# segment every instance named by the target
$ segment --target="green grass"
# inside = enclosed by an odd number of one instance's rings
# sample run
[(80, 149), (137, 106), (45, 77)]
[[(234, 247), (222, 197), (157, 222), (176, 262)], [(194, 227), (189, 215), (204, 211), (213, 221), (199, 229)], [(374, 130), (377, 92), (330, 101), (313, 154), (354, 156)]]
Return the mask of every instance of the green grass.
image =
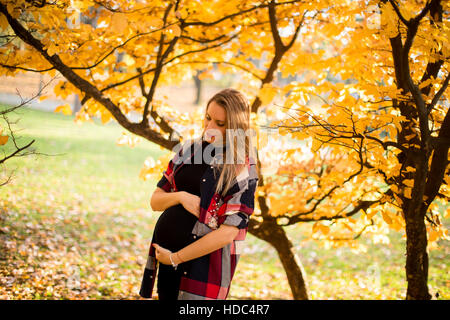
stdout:
[[(21, 120), (14, 126), (20, 146), (35, 138), (33, 149), (42, 154), (16, 158), (8, 161), (0, 181), (4, 181), (9, 170), (15, 169), (12, 181), (0, 189), (0, 299), (136, 299), (150, 239), (158, 214), (151, 211), (148, 201), (155, 186), (156, 180), (142, 181), (138, 176), (144, 161), (148, 156), (158, 157), (166, 151), (144, 140), (134, 148), (115, 145), (123, 130), (117, 123), (103, 124), (98, 120), (80, 125), (74, 124), (73, 117), (25, 108), (9, 118)], [(305, 240), (311, 225), (301, 224), (286, 229), (305, 268), (311, 299), (404, 299), (406, 288), (404, 268), (405, 260), (405, 240), (396, 232), (390, 232), (390, 244), (372, 244), (371, 240), (362, 236), (360, 241), (367, 246), (367, 251), (357, 254), (348, 248), (325, 248), (319, 243)], [(288, 283), (275, 250), (266, 243), (248, 234), (246, 248), (240, 260), (230, 294), (230, 299), (292, 299)], [(439, 299), (449, 299), (450, 279), (448, 273), (449, 242), (440, 242), (441, 249), (430, 251), (429, 287), (432, 294), (440, 293)], [(2, 149), (11, 150), (12, 140)]]
[[(79, 290), (74, 292), (53, 291), (52, 297), (86, 298), (115, 297), (136, 297), (139, 279), (156, 216), (150, 209), (148, 202), (156, 181), (143, 181), (137, 176), (147, 156), (159, 157), (164, 151), (155, 145), (145, 141), (134, 147), (115, 145), (123, 130), (115, 122), (104, 125), (97, 119), (92, 123), (74, 124), (74, 117), (28, 109), (20, 109), (19, 114), (11, 115), (10, 119), (20, 119), (16, 126), (19, 145), (23, 145), (34, 139), (33, 149), (42, 154), (9, 159), (2, 181), (11, 170), (15, 170), (12, 181), (0, 189), (0, 199), (5, 200), (2, 215), (5, 228), (0, 236), (12, 246), (3, 261), (2, 273), (15, 280), (12, 286), (6, 287), (2, 297), (21, 297), (25, 298), (50, 297), (41, 291), (49, 286), (65, 286), (65, 277), (57, 277), (58, 272), (67, 275), (70, 266), (76, 266), (78, 272), (82, 275)], [(26, 270), (18, 277), (6, 264), (11, 260), (18, 270)], [(50, 273), (36, 272), (41, 263), (45, 263)], [(5, 150), (11, 150), (12, 143), (11, 138)], [(29, 247), (32, 242), (37, 252)], [(98, 285), (98, 291), (90, 283)]]

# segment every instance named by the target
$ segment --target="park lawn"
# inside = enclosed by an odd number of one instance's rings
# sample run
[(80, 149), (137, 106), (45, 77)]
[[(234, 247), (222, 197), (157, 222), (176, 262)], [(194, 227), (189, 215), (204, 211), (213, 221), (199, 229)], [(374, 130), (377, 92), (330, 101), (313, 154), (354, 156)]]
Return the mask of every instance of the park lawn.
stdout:
[[(37, 140), (32, 146), (42, 155), (13, 158), (6, 163), (7, 171), (15, 169), (12, 181), (0, 189), (0, 299), (137, 299), (150, 238), (159, 213), (153, 213), (149, 206), (149, 199), (157, 180), (142, 181), (138, 175), (145, 159), (150, 156), (157, 157), (167, 151), (147, 141), (143, 141), (133, 148), (115, 145), (124, 130), (114, 122), (103, 125), (98, 119), (80, 126), (73, 122), (74, 117), (24, 108), (9, 118), (21, 120), (14, 127), (21, 138), (18, 142), (23, 145), (32, 139)], [(311, 228), (309, 223), (286, 228), (305, 269), (311, 299), (404, 299), (406, 288), (404, 269), (405, 259), (405, 241), (398, 232), (390, 232), (391, 244), (373, 244), (364, 235), (361, 239), (368, 251), (358, 254), (347, 248), (325, 248), (319, 243), (305, 240)], [(249, 234), (246, 247), (238, 265), (230, 293), (229, 299), (292, 299), (288, 283), (280, 262), (273, 248)], [(448, 241), (440, 243), (441, 249), (430, 251), (429, 287), (432, 294), (439, 293), (439, 299), (448, 299), (450, 295), (450, 279), (448, 273), (448, 255), (450, 248)], [(4, 173), (0, 181), (7, 179)], [(9, 140), (6, 150), (12, 145)]]

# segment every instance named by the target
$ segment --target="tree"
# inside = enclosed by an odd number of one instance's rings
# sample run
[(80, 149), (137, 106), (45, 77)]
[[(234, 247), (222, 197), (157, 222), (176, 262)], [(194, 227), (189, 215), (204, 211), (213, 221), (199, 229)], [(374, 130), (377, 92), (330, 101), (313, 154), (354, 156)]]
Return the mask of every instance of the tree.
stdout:
[[(0, 25), (13, 40), (1, 49), (4, 57), (0, 64), (2, 73), (12, 75), (17, 72), (61, 73), (66, 80), (60, 82), (55, 89), (55, 93), (63, 98), (72, 92), (82, 97), (81, 103), (83, 107), (77, 114), (77, 120), (83, 120), (98, 114), (104, 123), (113, 118), (128, 131), (170, 150), (179, 142), (180, 137), (189, 138), (191, 134), (187, 129), (182, 132), (175, 131), (172, 123), (187, 124), (191, 122), (188, 116), (181, 115), (170, 109), (161, 101), (157, 101), (154, 97), (158, 84), (175, 83), (193, 75), (196, 69), (219, 64), (225, 72), (227, 67), (232, 67), (232, 71), (241, 70), (248, 72), (251, 77), (264, 78), (251, 70), (253, 65), (242, 56), (238, 59), (229, 58), (239, 49), (243, 52), (252, 51), (254, 58), (263, 53), (250, 42), (254, 33), (260, 32), (275, 20), (267, 21), (267, 9), (274, 15), (276, 7), (286, 7), (277, 18), (285, 25), (290, 23), (290, 12), (300, 5), (302, 1), (268, 2), (255, 3), (222, 1), (185, 5), (179, 1), (125, 2), (114, 4), (104, 1), (77, 1), (73, 7), (67, 2), (23, 1), (2, 1), (0, 5)], [(96, 26), (78, 21), (79, 15), (91, 17), (101, 7)], [(281, 248), (289, 248), (290, 244), (281, 227), (275, 225), (280, 234)], [(129, 111), (136, 111), (143, 115), (141, 122), (132, 122), (126, 117)], [(127, 57), (125, 61), (118, 62), (114, 54), (126, 53)], [(22, 51), (14, 44), (20, 40), (27, 44)], [(260, 46), (271, 46), (270, 38), (261, 40)], [(301, 277), (294, 278), (289, 270), (288, 277), (295, 284)], [(259, 224), (258, 233), (265, 229), (266, 224)], [(274, 71), (273, 67), (268, 74), (267, 83)], [(294, 298), (303, 297), (294, 290)], [(220, 13), (216, 13), (215, 7), (221, 7)], [(301, 17), (294, 18), (298, 24)]]
[[(448, 239), (447, 231), (440, 221), (439, 205), (448, 209), (450, 173), (449, 169), (450, 121), (448, 100), (449, 66), (449, 2), (435, 0), (417, 3), (393, 1), (373, 2), (380, 6), (372, 6), (371, 12), (362, 6), (356, 11), (360, 18), (342, 26), (338, 24), (331, 26), (343, 45), (336, 48), (335, 54), (328, 57), (318, 54), (317, 60), (329, 66), (328, 73), (342, 80), (334, 84), (323, 76), (316, 87), (305, 83), (293, 85), (288, 89), (298, 93), (290, 96), (284, 106), (297, 115), (282, 124), (302, 138), (309, 135), (314, 136), (313, 149), (333, 147), (354, 155), (356, 165), (375, 190), (372, 194), (373, 201), (366, 209), (372, 215), (380, 211), (385, 222), (397, 229), (401, 226), (405, 229), (407, 241), (406, 260), (406, 277), (408, 284), (406, 299), (431, 299), (427, 285), (428, 269), (427, 244), (441, 238)], [(318, 96), (322, 101), (322, 113), (313, 110), (298, 98)], [(344, 4), (329, 11), (332, 22), (340, 18), (347, 9)], [(368, 17), (381, 11), (380, 28), (368, 23)]]
[[(0, 26), (12, 41), (1, 48), (0, 73), (12, 75), (19, 72), (61, 73), (65, 78), (54, 90), (62, 98), (73, 92), (81, 97), (82, 108), (77, 114), (77, 120), (84, 120), (96, 115), (105, 123), (113, 119), (130, 132), (170, 150), (182, 139), (190, 138), (196, 131), (190, 129), (193, 123), (199, 123), (198, 114), (179, 114), (164, 102), (154, 99), (159, 85), (172, 84), (193, 78), (197, 70), (216, 66), (222, 72), (240, 73), (241, 88), (252, 100), (252, 120), (258, 129), (277, 117), (277, 110), (269, 105), (276, 96), (284, 97), (286, 109), (298, 106), (299, 117), (288, 124), (305, 129), (303, 133), (295, 133), (295, 139), (305, 139), (305, 133), (314, 136), (311, 146), (314, 152), (323, 144), (328, 149), (309, 162), (297, 162), (289, 148), (286, 152), (287, 167), (299, 166), (286, 185), (296, 191), (302, 205), (288, 207), (283, 211), (269, 194), (281, 184), (280, 179), (267, 179), (261, 171), (257, 195), (258, 208), (249, 226), (250, 233), (270, 243), (277, 251), (284, 267), (295, 299), (307, 299), (308, 295), (302, 267), (282, 226), (304, 221), (314, 221), (314, 234), (328, 236), (331, 241), (339, 241), (322, 221), (330, 221), (340, 228), (352, 229), (353, 236), (344, 235), (350, 242), (368, 229), (366, 223), (378, 224), (375, 204), (386, 207), (389, 199), (397, 197), (396, 191), (372, 187), (385, 177), (367, 154), (377, 151), (375, 159), (386, 159), (384, 163), (390, 170), (393, 144), (376, 137), (376, 130), (384, 130), (386, 122), (401, 124), (402, 119), (395, 114), (388, 114), (381, 109), (374, 111), (369, 106), (379, 106), (359, 98), (356, 104), (350, 88), (365, 89), (369, 86), (364, 76), (369, 76), (372, 91), (376, 92), (381, 85), (375, 81), (378, 74), (349, 62), (355, 58), (367, 65), (379, 43), (378, 38), (370, 38), (367, 26), (354, 17), (364, 17), (365, 2), (357, 10), (345, 1), (336, 1), (331, 8), (329, 1), (222, 1), (197, 2), (165, 1), (60, 1), (2, 0), (0, 4)], [(326, 100), (331, 118), (315, 115), (302, 101), (310, 96)], [(278, 72), (283, 76), (297, 75), (306, 71), (308, 79), (279, 87), (273, 83)], [(335, 74), (347, 80), (356, 71), (362, 71), (348, 88), (341, 83), (334, 83), (326, 79), (328, 74)], [(313, 179), (320, 187), (315, 194), (301, 198), (301, 192)], [(164, 162), (155, 163), (149, 160), (141, 173), (144, 177)], [(329, 41), (342, 33), (341, 37), (355, 41), (333, 46)], [(335, 103), (358, 107), (358, 122), (352, 123), (355, 108), (348, 111)], [(142, 114), (141, 120), (133, 123), (127, 115), (132, 111)], [(377, 139), (384, 143), (388, 152), (373, 149)], [(383, 218), (399, 222), (388, 209), (383, 210)], [(369, 49), (357, 41), (364, 36), (371, 40)], [(350, 219), (363, 211), (366, 217), (358, 222)], [(369, 179), (374, 185), (359, 186), (364, 178)], [(264, 60), (262, 68), (257, 68), (252, 60)], [(265, 133), (261, 128), (258, 139), (262, 145)], [(82, 22), (95, 17), (97, 23), (93, 25)], [(27, 45), (22, 49), (16, 44), (21, 41)], [(258, 155), (260, 169), (265, 161)], [(349, 130), (355, 137), (343, 136)], [(359, 196), (348, 197), (355, 190)], [(282, 194), (291, 202), (291, 195)], [(329, 170), (333, 165), (338, 174)], [(330, 47), (335, 56), (329, 57)], [(357, 52), (366, 54), (359, 58)], [(282, 176), (282, 166), (277, 174)], [(365, 115), (366, 108), (372, 111)], [(331, 135), (332, 140), (323, 140)]]
[[(21, 108), (28, 104), (33, 100), (40, 96), (41, 96), (43, 90), (53, 81), (51, 80), (45, 84), (41, 82), (38, 90), (36, 94), (29, 98), (23, 99), (19, 91), (18, 94), (22, 102), (15, 106), (6, 106), (0, 110), (0, 115), (2, 118), (0, 124), (0, 150), (2, 150), (3, 155), (0, 159), (0, 164), (4, 166), (3, 172), (7, 172), (6, 165), (7, 161), (15, 157), (21, 157), (36, 154), (43, 154), (31, 148), (32, 144), (36, 141), (34, 139), (25, 144), (19, 143), (20, 137), (17, 136), (17, 129), (12, 128), (20, 120), (10, 121), (9, 115), (16, 112)], [(0, 187), (1, 187), (7, 184), (11, 181), (14, 171), (13, 169), (5, 181), (0, 181)], [(7, 143), (11, 140), (11, 145), (6, 150)]]
[[(14, 157), (24, 156), (36, 153), (33, 151), (29, 151), (30, 146), (34, 143), (35, 140), (33, 140), (24, 145), (18, 145), (17, 138), (12, 127), (12, 122), (8, 119), (8, 114), (21, 107), (26, 103), (23, 102), (17, 106), (4, 108), (0, 112), (2, 119), (3, 125), (0, 125), (0, 148), (3, 152), (3, 154), (0, 158), (0, 164), (5, 165), (7, 161)], [(0, 181), (0, 187), (4, 186), (11, 181), (12, 176), (13, 172), (12, 171), (5, 181)], [(5, 147), (9, 140), (10, 136), (13, 146), (12, 151), (6, 151)], [(7, 133), (5, 129), (6, 126), (9, 130), (9, 134), (4, 134)], [(6, 167), (4, 167), (3, 172), (6, 172)]]
[(195, 82), (196, 91), (196, 95), (194, 104), (199, 105), (201, 100), (202, 94), (202, 81), (199, 77), (199, 73), (201, 72), (199, 72), (193, 76), (194, 84)]

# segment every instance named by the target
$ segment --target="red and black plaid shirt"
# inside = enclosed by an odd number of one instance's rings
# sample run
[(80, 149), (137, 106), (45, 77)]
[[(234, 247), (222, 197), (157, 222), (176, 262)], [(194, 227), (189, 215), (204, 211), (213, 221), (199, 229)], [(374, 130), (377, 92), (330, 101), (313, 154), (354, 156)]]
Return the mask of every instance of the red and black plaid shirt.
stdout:
[[(224, 196), (215, 192), (215, 188), (219, 174), (214, 175), (214, 166), (209, 166), (202, 177), (200, 208), (200, 216), (192, 231), (192, 237), (194, 241), (216, 229), (222, 224), (233, 226), (239, 228), (239, 233), (231, 243), (207, 255), (189, 261), (181, 279), (178, 299), (197, 300), (220, 299), (226, 299), (241, 251), (248, 227), (249, 217), (254, 211), (254, 199), (258, 178), (255, 160), (251, 157), (246, 158), (247, 170), (242, 171), (236, 178), (231, 187)], [(177, 192), (174, 176), (185, 162), (183, 158), (183, 150), (186, 150), (186, 145), (191, 145), (188, 141), (170, 161), (157, 186), (168, 192)], [(157, 262), (155, 254), (155, 249), (151, 243), (148, 257), (139, 294), (143, 297), (151, 299), (157, 271)], [(195, 141), (197, 145), (201, 147), (201, 142)]]

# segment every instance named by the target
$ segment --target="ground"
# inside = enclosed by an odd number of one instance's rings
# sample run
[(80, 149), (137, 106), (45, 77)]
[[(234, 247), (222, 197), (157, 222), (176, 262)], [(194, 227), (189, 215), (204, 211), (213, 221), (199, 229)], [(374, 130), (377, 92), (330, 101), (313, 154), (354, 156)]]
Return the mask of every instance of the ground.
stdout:
[[(150, 211), (149, 198), (155, 186), (156, 180), (139, 180), (139, 172), (148, 156), (158, 157), (166, 151), (145, 140), (133, 148), (115, 145), (123, 129), (113, 122), (103, 126), (99, 120), (79, 126), (73, 122), (73, 117), (26, 108), (10, 118), (21, 118), (17, 125), (22, 145), (35, 138), (34, 148), (42, 155), (14, 158), (6, 163), (6, 170), (15, 170), (12, 182), (0, 188), (0, 299), (139, 299), (138, 292), (153, 228), (159, 213)], [(404, 299), (406, 290), (405, 271), (405, 241), (400, 233), (390, 232), (391, 244), (375, 244), (361, 236), (361, 240), (367, 247), (367, 251), (358, 254), (347, 248), (323, 248), (320, 243), (304, 240), (311, 227), (308, 223), (286, 228), (306, 271), (306, 277), (311, 299)], [(238, 265), (230, 293), (229, 299), (292, 299), (284, 271), (274, 249), (266, 243), (248, 234), (246, 247)], [(448, 256), (450, 249), (448, 241), (439, 243), (442, 249), (430, 251), (429, 287), (434, 299), (450, 299), (450, 277), (448, 271)], [(6, 177), (3, 170), (0, 181), (4, 181)]]

